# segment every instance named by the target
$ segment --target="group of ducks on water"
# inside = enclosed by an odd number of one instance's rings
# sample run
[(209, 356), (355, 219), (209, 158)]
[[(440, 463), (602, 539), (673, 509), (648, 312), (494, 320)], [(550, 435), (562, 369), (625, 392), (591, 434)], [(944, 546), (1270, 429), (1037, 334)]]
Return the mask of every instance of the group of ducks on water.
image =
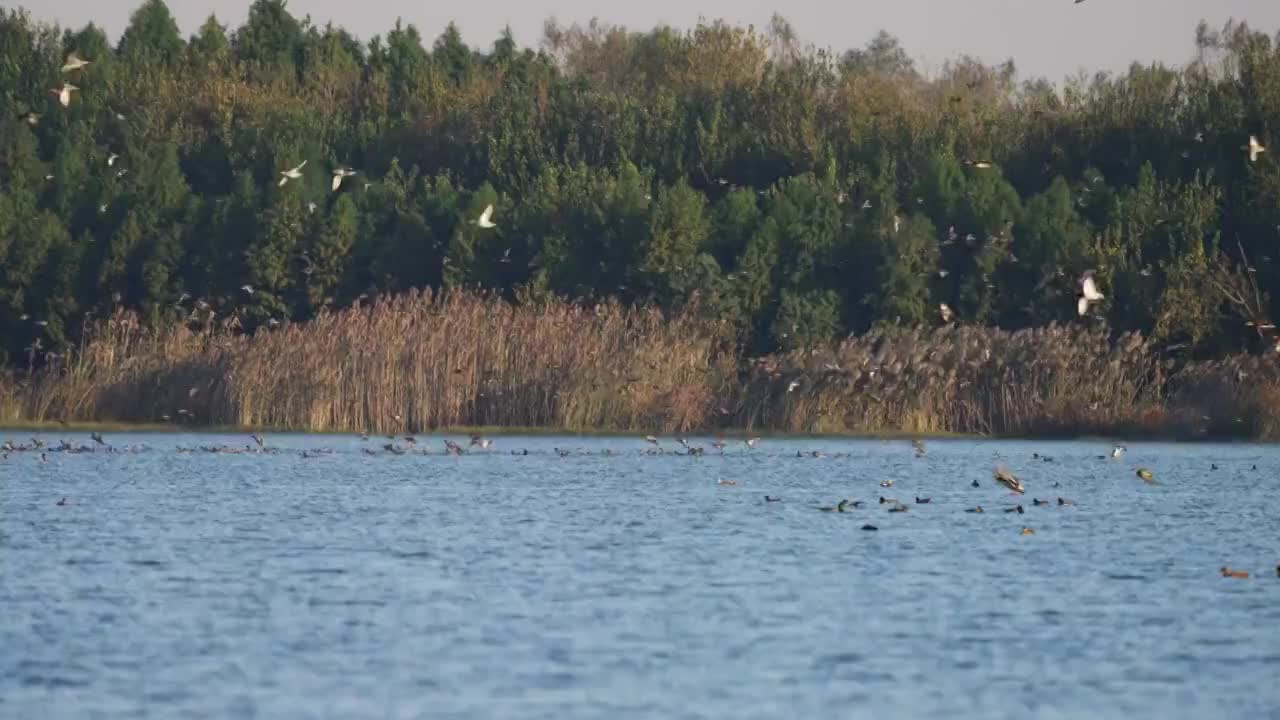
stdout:
[[(1025, 494), (1025, 486), (1017, 477), (1000, 465), (995, 470), (993, 475), (995, 482), (1017, 494)], [(865, 506), (864, 501), (843, 499), (833, 506), (815, 506), (818, 511), (825, 512), (843, 513)], [(910, 506), (894, 498), (880, 496), (877, 503), (881, 505), (889, 505), (887, 513), (902, 513), (910, 510)], [(1024, 505), (1018, 504), (1003, 510), (1007, 513), (1025, 514)], [(1056, 506), (1061, 507), (1075, 506), (1074, 501), (1061, 497), (1057, 497)], [(917, 458), (923, 456), (925, 451), (922, 442), (913, 440)], [(914, 496), (914, 504), (920, 505), (932, 503), (932, 498), (926, 497)], [(1044, 506), (1055, 505), (1053, 501), (1033, 498), (1033, 506)], [(966, 513), (981, 514), (987, 512), (980, 504), (972, 508), (966, 509)], [(783, 501), (781, 497), (765, 495), (765, 503), (774, 503)], [(868, 523), (860, 528), (865, 531), (879, 531), (878, 526)], [(1021, 530), (1021, 535), (1032, 535), (1036, 533), (1033, 528), (1025, 526)], [(893, 487), (893, 480), (885, 480), (879, 484), (883, 488)], [(981, 483), (976, 479), (971, 483), (971, 487), (981, 487)], [(1059, 483), (1055, 482), (1053, 487), (1058, 487)]]
[(68, 454), (92, 453), (101, 451), (111, 453), (130, 453), (142, 451), (145, 446), (129, 445), (118, 448), (107, 443), (101, 434), (93, 431), (89, 436), (95, 445), (82, 444), (76, 445), (64, 439), (55, 446), (49, 446), (41, 439), (32, 436), (30, 443), (20, 443), (16, 444), (11, 440), (6, 440), (0, 444), (0, 459), (8, 460), (11, 454), (20, 453), (39, 453), (41, 461), (47, 461), (47, 452), (58, 452)]
[[(41, 462), (47, 461), (47, 452), (74, 454), (99, 452), (116, 453), (137, 453), (147, 449), (144, 445), (112, 446), (99, 432), (91, 432), (90, 438), (94, 444), (75, 444), (63, 439), (55, 446), (47, 446), (44, 440), (33, 437), (30, 443), (15, 443), (9, 439), (0, 444), (3, 459), (8, 460), (11, 453), (40, 453)], [(283, 451), (268, 446), (265, 438), (258, 434), (250, 434), (253, 444), (241, 447), (215, 446), (176, 447), (179, 454), (199, 452), (218, 454), (275, 454)], [(446, 455), (460, 456), (473, 449), (487, 450), (493, 448), (493, 441), (478, 434), (470, 434), (467, 446), (448, 438), (443, 439)], [(1025, 495), (1026, 487), (1018, 477), (1002, 466), (997, 466), (992, 475), (994, 482), (1016, 495)], [(394, 455), (407, 455), (417, 449), (418, 439), (413, 434), (401, 437), (387, 435), (392, 442), (382, 445), (382, 451)], [(863, 508), (865, 501), (842, 499), (835, 504), (815, 506), (821, 512), (844, 513)], [(1075, 502), (1064, 497), (1048, 500), (1032, 497), (1032, 507), (1055, 506), (1060, 508), (1075, 506)], [(891, 513), (909, 512), (910, 505), (883, 495), (878, 498), (878, 505), (888, 505), (887, 511)], [(703, 448), (677, 436), (676, 441), (685, 451), (671, 454), (691, 456), (703, 456)], [(1222, 577), (1242, 579), (1251, 577), (1248, 571), (1222, 566)], [(651, 446), (644, 454), (665, 454), (657, 437), (647, 436), (643, 439)], [(330, 448), (300, 450), (299, 455), (305, 459), (334, 453)], [(1134, 472), (1145, 484), (1156, 484), (1155, 476), (1150, 470), (1140, 467)], [(1126, 447), (1116, 445), (1109, 455), (1098, 455), (1100, 459), (1119, 459), (1126, 452)], [(912, 445), (916, 458), (925, 457), (926, 451), (923, 441), (913, 440)], [(1025, 508), (1021, 503), (1002, 509), (1006, 513), (1025, 514)], [(753, 437), (741, 441), (748, 450), (758, 447), (761, 438)], [(925, 505), (933, 502), (930, 497), (914, 496), (914, 505)], [(813, 451), (809, 453), (797, 452), (797, 457), (827, 457), (823, 453)], [(728, 444), (721, 438), (711, 444), (723, 453)], [(973, 514), (987, 513), (983, 506), (977, 505), (964, 511)], [(765, 503), (779, 503), (784, 500), (780, 497), (765, 494)], [(557, 456), (566, 457), (574, 453), (565, 449), (553, 448)], [(1053, 462), (1053, 458), (1035, 453), (1032, 458), (1045, 462)], [(1028, 526), (1023, 526), (1020, 535), (1035, 535), (1035, 530)], [(877, 525), (866, 523), (860, 529), (867, 531), (878, 531)], [(735, 480), (720, 479), (719, 484), (726, 486), (738, 485)], [(511, 450), (512, 455), (530, 455), (527, 449)], [(361, 452), (371, 455), (380, 454), (376, 449), (365, 447)], [(893, 488), (894, 480), (880, 482), (882, 488)], [(608, 457), (618, 454), (610, 448), (602, 452)], [(360, 433), (361, 441), (370, 441), (369, 433)], [(63, 507), (69, 503), (64, 496), (56, 504)], [(427, 455), (432, 454), (423, 447), (417, 454)], [(971, 482), (972, 487), (982, 487), (977, 479)], [(396, 439), (402, 439), (405, 446), (396, 444)], [(1280, 577), (1280, 566), (1276, 566), (1276, 574)], [(1060, 487), (1060, 483), (1054, 482), (1053, 487)]]

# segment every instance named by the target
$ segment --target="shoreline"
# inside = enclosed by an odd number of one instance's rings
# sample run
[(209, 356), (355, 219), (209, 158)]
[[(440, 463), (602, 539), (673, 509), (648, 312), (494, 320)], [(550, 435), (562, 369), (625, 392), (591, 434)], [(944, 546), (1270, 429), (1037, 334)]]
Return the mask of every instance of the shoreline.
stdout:
[[(784, 440), (811, 439), (908, 441), (915, 439), (939, 441), (953, 440), (1043, 442), (1095, 442), (1101, 444), (1133, 442), (1190, 444), (1276, 445), (1276, 441), (1232, 435), (1188, 435), (1149, 433), (1121, 435), (1056, 433), (1032, 434), (984, 434), (980, 433), (883, 431), (814, 432), (729, 428), (712, 430), (700, 429), (677, 433), (637, 430), (605, 430), (589, 431), (550, 427), (496, 426), (453, 426), (393, 433), (397, 437), (411, 435), (419, 437), (480, 435), (494, 438), (524, 436), (532, 437), (632, 438), (641, 440), (649, 433), (660, 439), (720, 437), (737, 440), (753, 437)], [(25, 422), (0, 423), (0, 439), (15, 433), (55, 434), (62, 432), (72, 433), (183, 434), (221, 436), (263, 434), (299, 436), (359, 436), (359, 432), (220, 425), (198, 426), (180, 426), (169, 424), (114, 422)], [(386, 437), (386, 432), (369, 432), (370, 439)]]

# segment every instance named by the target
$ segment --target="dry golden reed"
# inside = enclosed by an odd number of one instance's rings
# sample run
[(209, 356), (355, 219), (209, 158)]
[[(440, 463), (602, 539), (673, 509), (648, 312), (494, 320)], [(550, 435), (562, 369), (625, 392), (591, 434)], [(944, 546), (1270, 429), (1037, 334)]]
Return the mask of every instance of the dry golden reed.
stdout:
[(323, 431), (415, 432), (446, 427), (537, 427), (581, 431), (687, 432), (731, 428), (788, 432), (1048, 434), (1280, 437), (1280, 366), (1275, 356), (1235, 356), (1175, 370), (1137, 333), (1110, 338), (1104, 329), (1057, 325), (1014, 332), (975, 327), (877, 331), (827, 347), (740, 361), (728, 328), (688, 313), (666, 316), (654, 309), (548, 301), (518, 305), (470, 292), (440, 294), (423, 291), (388, 298), (249, 336), (222, 325), (151, 328), (124, 312), (98, 323), (66, 361), (38, 372), (0, 379), (0, 422), (156, 422)]
[(145, 327), (132, 315), (120, 313), (98, 325), (64, 366), (29, 377), (11, 378), (0, 393), (0, 421), (74, 421), (170, 422), (326, 431), (417, 432), (429, 428), (491, 425), (593, 429), (688, 431), (704, 422), (722, 383), (732, 382), (733, 366), (717, 326), (685, 315), (665, 319), (657, 310), (624, 308), (615, 304), (588, 306), (559, 302), (513, 305), (496, 298), (460, 293), (413, 292), (248, 336), (223, 327)]

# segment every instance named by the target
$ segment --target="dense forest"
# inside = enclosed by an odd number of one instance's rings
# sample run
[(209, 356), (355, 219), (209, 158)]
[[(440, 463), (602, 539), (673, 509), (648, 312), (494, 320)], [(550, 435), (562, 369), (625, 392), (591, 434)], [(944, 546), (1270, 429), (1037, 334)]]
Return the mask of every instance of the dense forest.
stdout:
[[(790, 350), (894, 326), (984, 325), (1013, 330), (1059, 322), (1140, 333), (1188, 358), (1266, 349), (1280, 278), (1280, 158), (1261, 149), (1280, 138), (1280, 41), (1240, 23), (1196, 29), (1185, 68), (1148, 66), (1055, 84), (1019, 78), (1012, 61), (995, 67), (958, 57), (931, 78), (883, 31), (862, 48), (838, 53), (803, 46), (781, 17), (764, 30), (708, 22), (689, 31), (547, 24), (539, 49), (518, 48), (507, 32), (486, 52), (467, 46), (451, 24), (432, 42), (409, 24), (363, 43), (340, 29), (291, 16), (282, 0), (255, 0), (244, 25), (232, 31), (212, 17), (185, 40), (163, 1), (147, 0), (114, 46), (94, 24), (74, 32), (33, 22), (24, 11), (0, 11), (0, 332), (8, 365), (42, 364), (76, 342), (86, 321), (129, 308), (154, 325), (222, 323), (247, 330), (300, 322), (366, 297), (417, 288), (478, 289), (522, 304), (549, 298), (612, 300), (723, 319), (744, 355)], [(1089, 270), (1103, 298), (1078, 315), (1079, 278)]]

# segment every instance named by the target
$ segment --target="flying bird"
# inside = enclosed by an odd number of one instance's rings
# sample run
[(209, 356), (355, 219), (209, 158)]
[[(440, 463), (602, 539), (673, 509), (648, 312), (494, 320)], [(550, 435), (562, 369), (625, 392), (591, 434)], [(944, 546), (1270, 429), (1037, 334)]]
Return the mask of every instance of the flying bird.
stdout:
[(1248, 151), (1250, 161), (1255, 163), (1259, 153), (1265, 152), (1266, 148), (1258, 142), (1256, 136), (1250, 135), (1248, 144), (1242, 148)]
[(106, 162), (108, 167), (110, 167), (114, 165), (116, 161), (119, 157), (119, 155), (115, 153), (111, 153), (108, 157)]
[(27, 124), (31, 127), (37, 127), (40, 121), (41, 115), (32, 111), (28, 111), (19, 115), (18, 118), (19, 119)]
[(301, 169), (307, 164), (307, 160), (305, 160), (297, 166), (288, 170), (280, 172), (281, 178), (277, 186), (284, 186), (290, 179), (298, 179), (302, 177)]
[(787, 392), (790, 393), (794, 391), (798, 388), (801, 383), (800, 380), (793, 380), (788, 384)]
[(1025, 488), (1019, 479), (1002, 467), (997, 467), (994, 473), (994, 477), (997, 482), (1007, 487), (1012, 491), (1020, 494), (1025, 492)]
[(480, 228), (493, 228), (497, 226), (491, 220), (494, 209), (493, 204), (489, 204), (484, 210), (475, 222)]
[(945, 303), (940, 303), (939, 307), (941, 318), (944, 323), (950, 323), (954, 316), (952, 309)]
[(1080, 279), (1081, 294), (1078, 299), (1077, 306), (1078, 314), (1082, 316), (1087, 314), (1090, 304), (1096, 302), (1101, 301), (1104, 297), (1098, 290), (1094, 277), (1093, 270), (1085, 272)]
[(333, 178), (331, 186), (331, 190), (335, 192), (338, 190), (345, 178), (356, 175), (358, 171), (347, 168), (337, 168), (333, 170)]
[(63, 82), (59, 87), (50, 89), (50, 94), (54, 95), (63, 107), (69, 107), (71, 99), (71, 93), (78, 90), (78, 87), (70, 83)]
[(248, 294), (252, 295), (254, 292), (254, 288), (250, 285), (247, 284), (240, 287), (240, 289)]
[(88, 65), (91, 61), (80, 58), (76, 52), (72, 51), (67, 56), (64, 63), (61, 67), (61, 72), (66, 73), (81, 69)]

